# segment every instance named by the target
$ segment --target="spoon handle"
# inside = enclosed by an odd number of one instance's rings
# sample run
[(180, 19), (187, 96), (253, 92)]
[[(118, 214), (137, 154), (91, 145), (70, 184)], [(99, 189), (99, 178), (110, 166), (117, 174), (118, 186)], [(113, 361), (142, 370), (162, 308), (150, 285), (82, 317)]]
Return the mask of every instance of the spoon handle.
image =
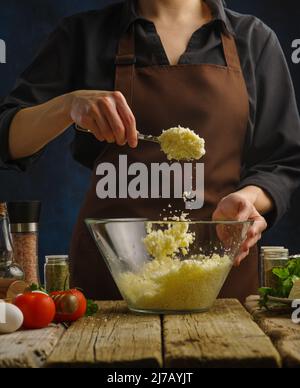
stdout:
[(150, 135), (146, 135), (139, 133), (138, 134), (138, 139), (144, 141), (153, 142), (155, 143), (159, 143), (159, 141), (158, 137), (157, 137)]
[[(138, 139), (142, 141), (146, 141), (155, 143), (159, 143), (158, 137), (153, 136), (149, 135), (145, 135), (140, 133), (138, 133)], [(81, 132), (88, 133), (92, 133), (92, 131), (85, 129), (81, 127), (76, 124), (75, 125), (76, 130), (80, 131)]]
[(85, 129), (76, 124), (75, 125), (75, 129), (81, 132), (88, 133), (92, 133), (92, 131), (88, 129)]

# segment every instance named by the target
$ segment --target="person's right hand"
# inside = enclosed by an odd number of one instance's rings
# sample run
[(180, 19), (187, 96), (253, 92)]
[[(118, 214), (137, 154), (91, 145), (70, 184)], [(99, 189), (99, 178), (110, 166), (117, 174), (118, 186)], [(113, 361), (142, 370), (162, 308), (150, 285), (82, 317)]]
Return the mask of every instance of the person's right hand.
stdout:
[[(253, 223), (249, 228), (245, 240), (240, 247), (240, 251), (235, 260), (236, 266), (239, 266), (244, 259), (248, 256), (251, 247), (253, 247), (261, 238), (263, 233), (267, 227), (267, 224), (265, 219), (257, 210), (255, 206), (242, 189), (237, 192), (232, 193), (223, 198), (219, 203), (213, 214), (213, 220), (218, 221), (226, 220), (229, 221), (252, 221)], [(222, 242), (226, 245), (226, 239), (228, 239), (227, 244), (228, 242), (230, 246), (235, 239), (235, 231), (239, 235), (239, 228), (234, 227), (230, 231), (230, 227), (222, 225), (217, 232)]]
[(138, 142), (136, 124), (135, 118), (122, 93), (117, 91), (104, 91), (83, 90), (70, 93), (71, 99), (70, 115), (73, 122), (82, 128), (91, 131), (99, 141), (106, 141), (109, 143), (116, 143), (119, 145), (124, 145), (128, 143), (130, 147), (135, 148)]

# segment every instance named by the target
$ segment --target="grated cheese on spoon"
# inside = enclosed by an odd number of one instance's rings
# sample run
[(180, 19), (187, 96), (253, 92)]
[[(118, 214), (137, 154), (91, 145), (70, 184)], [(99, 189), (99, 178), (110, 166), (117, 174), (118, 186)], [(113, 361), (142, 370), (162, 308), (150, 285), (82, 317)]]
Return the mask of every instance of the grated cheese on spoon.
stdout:
[(205, 149), (205, 143), (204, 139), (199, 137), (196, 133), (188, 128), (184, 128), (180, 126), (174, 127), (164, 131), (159, 137), (158, 139), (160, 143), (162, 151), (167, 155), (168, 160), (198, 160), (204, 156), (206, 152)]

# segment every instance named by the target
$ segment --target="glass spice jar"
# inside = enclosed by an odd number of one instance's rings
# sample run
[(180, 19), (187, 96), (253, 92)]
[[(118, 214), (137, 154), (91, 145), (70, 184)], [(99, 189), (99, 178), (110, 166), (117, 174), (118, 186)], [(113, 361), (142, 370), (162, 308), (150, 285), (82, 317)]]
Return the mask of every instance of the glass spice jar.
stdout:
[(265, 274), (264, 261), (265, 251), (272, 250), (284, 249), (284, 247), (282, 246), (261, 246), (260, 249), (259, 271), (259, 281), (260, 287), (265, 287)]
[(46, 261), (44, 269), (45, 279), (45, 288), (48, 293), (56, 291), (61, 291), (70, 289), (69, 280), (70, 276), (69, 267), (69, 256), (46, 256)]
[(264, 247), (263, 255), (264, 269), (264, 287), (275, 288), (277, 287), (277, 280), (273, 273), (273, 268), (282, 268), (286, 266), (288, 262), (289, 258), (289, 250), (281, 247)]
[(24, 201), (22, 202), (8, 202), (8, 210), (10, 218), (15, 260), (23, 269), (25, 277), (25, 281), (31, 284), (40, 284), (38, 261), (38, 230), (41, 207), (41, 203), (38, 201)]

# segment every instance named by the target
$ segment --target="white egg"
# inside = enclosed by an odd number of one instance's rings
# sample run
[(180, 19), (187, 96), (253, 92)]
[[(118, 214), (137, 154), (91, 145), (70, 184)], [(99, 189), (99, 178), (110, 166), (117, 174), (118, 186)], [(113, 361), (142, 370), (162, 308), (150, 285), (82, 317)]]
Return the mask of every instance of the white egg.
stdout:
[(24, 318), (22, 313), (20, 309), (14, 305), (7, 303), (0, 302), (0, 334), (7, 334), (12, 333), (16, 331), (22, 326)]

